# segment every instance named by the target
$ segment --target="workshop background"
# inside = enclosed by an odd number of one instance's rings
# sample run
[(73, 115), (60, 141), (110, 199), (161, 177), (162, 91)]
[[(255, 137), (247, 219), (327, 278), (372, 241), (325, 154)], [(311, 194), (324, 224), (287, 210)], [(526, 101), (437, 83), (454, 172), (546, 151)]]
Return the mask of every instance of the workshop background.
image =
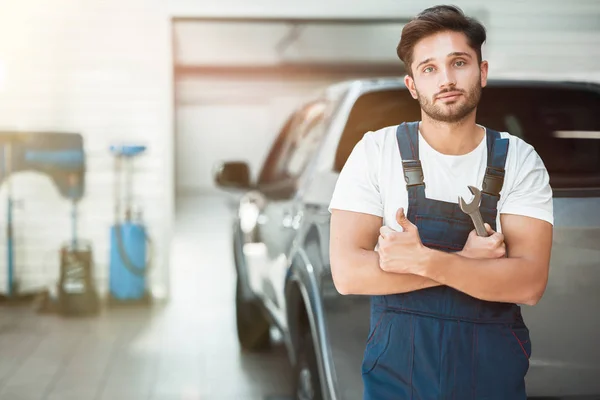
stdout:
[[(71, 1), (61, 0), (0, 0), (0, 132), (54, 132), (81, 135), (85, 160), (85, 193), (76, 206), (60, 193), (48, 174), (30, 170), (9, 176), (12, 206), (9, 211), (7, 177), (0, 189), (0, 292), (6, 297), (0, 309), (0, 400), (37, 399), (226, 399), (291, 398), (289, 368), (284, 349), (260, 357), (240, 354), (235, 331), (229, 203), (213, 182), (214, 165), (221, 160), (247, 159), (254, 178), (273, 140), (291, 111), (325, 85), (350, 78), (397, 75), (400, 67), (395, 52), (403, 21), (436, 2), (400, 0), (346, 1), (282, 1), (102, 0)], [(600, 53), (600, 2), (596, 0), (499, 0), (484, 2), (463, 0), (452, 2), (483, 22), (489, 33), (483, 56), (490, 61), (490, 76), (577, 72), (583, 77), (598, 76)], [(92, 285), (100, 300), (109, 296), (111, 228), (115, 222), (115, 155), (109, 147), (125, 143), (146, 148), (141, 154), (125, 161), (133, 161), (132, 184), (135, 204), (151, 242), (153, 258), (145, 288), (151, 307), (106, 309), (92, 318), (64, 318), (53, 312), (61, 268), (61, 249), (73, 239), (73, 210), (77, 212), (77, 237), (88, 242), (93, 252)], [(34, 300), (11, 299), (7, 292), (9, 246), (14, 260), (15, 296)], [(12, 230), (10, 246), (6, 229), (10, 210)]]

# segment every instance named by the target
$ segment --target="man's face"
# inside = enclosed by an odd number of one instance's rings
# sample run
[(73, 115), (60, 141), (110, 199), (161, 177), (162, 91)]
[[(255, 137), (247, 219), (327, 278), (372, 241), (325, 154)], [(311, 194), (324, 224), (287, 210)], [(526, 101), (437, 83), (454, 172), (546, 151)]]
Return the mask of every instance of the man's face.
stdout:
[(423, 111), (431, 118), (440, 122), (453, 123), (461, 121), (475, 110), (479, 102), (482, 88), (487, 84), (487, 61), (479, 65), (475, 51), (468, 44), (466, 36), (462, 33), (448, 31), (438, 33), (425, 38), (416, 44), (413, 51), (413, 61), (411, 67), (414, 77), (406, 76), (405, 82), (413, 97), (418, 100)]

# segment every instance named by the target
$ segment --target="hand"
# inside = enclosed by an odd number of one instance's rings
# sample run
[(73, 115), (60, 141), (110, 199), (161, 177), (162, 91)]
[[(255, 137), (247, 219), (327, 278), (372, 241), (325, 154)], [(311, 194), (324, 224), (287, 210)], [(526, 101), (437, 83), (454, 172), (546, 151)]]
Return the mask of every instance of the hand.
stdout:
[(477, 235), (475, 230), (471, 231), (464, 247), (458, 254), (468, 258), (491, 259), (504, 257), (506, 253), (506, 248), (503, 234), (494, 231), (488, 223), (484, 224), (489, 236), (487, 237), (481, 237)]
[(386, 272), (403, 273), (411, 273), (416, 274), (421, 262), (426, 254), (426, 247), (422, 244), (417, 227), (406, 218), (403, 208), (399, 208), (396, 215), (397, 222), (403, 228), (403, 232), (398, 232), (386, 226), (380, 227), (380, 235), (378, 241), (378, 248), (380, 268)]

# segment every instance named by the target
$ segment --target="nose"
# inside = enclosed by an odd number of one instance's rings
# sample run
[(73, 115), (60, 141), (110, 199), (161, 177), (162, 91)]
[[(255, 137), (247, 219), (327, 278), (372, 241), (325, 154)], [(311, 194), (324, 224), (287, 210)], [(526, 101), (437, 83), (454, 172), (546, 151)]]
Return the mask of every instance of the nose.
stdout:
[(456, 86), (456, 79), (452, 70), (448, 68), (444, 68), (439, 75), (440, 79), (439, 85), (440, 89), (444, 89), (449, 88)]

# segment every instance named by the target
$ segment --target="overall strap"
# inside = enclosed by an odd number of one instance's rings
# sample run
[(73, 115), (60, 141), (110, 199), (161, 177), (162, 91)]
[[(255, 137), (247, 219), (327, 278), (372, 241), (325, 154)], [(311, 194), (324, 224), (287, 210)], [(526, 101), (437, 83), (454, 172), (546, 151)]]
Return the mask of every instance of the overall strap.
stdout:
[(418, 130), (419, 122), (404, 122), (398, 126), (396, 134), (399, 150), (401, 154), (403, 168), (409, 200), (409, 211), (417, 209), (412, 205), (415, 205), (417, 199), (425, 199), (425, 194), (424, 190), (425, 186), (423, 171), (419, 158), (418, 137)]
[(500, 192), (503, 186), (505, 173), (505, 165), (508, 152), (509, 138), (502, 139), (500, 133), (488, 128), (486, 130), (488, 154), (487, 155), (487, 167), (482, 186), (482, 195), (481, 206), (493, 210), (497, 210), (497, 204), (500, 198)]

